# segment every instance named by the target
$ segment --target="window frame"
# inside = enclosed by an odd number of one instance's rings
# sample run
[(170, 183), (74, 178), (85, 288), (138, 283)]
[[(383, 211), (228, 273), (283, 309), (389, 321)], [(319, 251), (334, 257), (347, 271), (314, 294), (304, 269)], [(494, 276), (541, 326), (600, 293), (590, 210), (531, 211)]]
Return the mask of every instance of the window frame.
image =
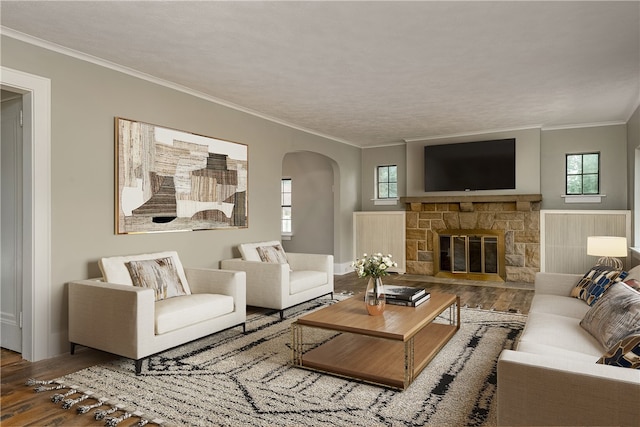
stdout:
[[(398, 200), (398, 166), (394, 164), (388, 164), (386, 165), (380, 165), (376, 166), (375, 171), (375, 200)], [(391, 184), (395, 184), (395, 195), (390, 197), (389, 193), (389, 188), (387, 187), (387, 196), (381, 196), (380, 191), (380, 185), (385, 183), (388, 187)], [(380, 170), (383, 168), (387, 168), (387, 180), (384, 182), (380, 182)], [(395, 168), (395, 181), (391, 181), (388, 177), (390, 176), (389, 171), (390, 168)]]
[[(601, 195), (601, 152), (580, 152), (578, 153), (569, 153), (565, 154), (565, 195), (570, 196), (597, 196)], [(584, 173), (584, 157), (588, 155), (597, 155), (597, 171), (594, 173)], [(597, 181), (597, 192), (594, 193), (590, 192), (585, 194), (584, 177), (596, 175)], [(569, 173), (569, 158), (573, 156), (581, 156), (581, 169), (580, 173)], [(577, 176), (581, 177), (581, 192), (579, 193), (569, 191), (569, 177), (574, 177)]]
[[(292, 233), (293, 218), (292, 211), (292, 203), (293, 185), (291, 177), (282, 177), (281, 180), (281, 235), (291, 235)], [(285, 191), (285, 181), (289, 181), (289, 192)], [(284, 212), (285, 208), (289, 208), (289, 218), (286, 218)], [(289, 204), (285, 204), (285, 194), (289, 194)], [(288, 222), (289, 226), (289, 230), (287, 232), (285, 229), (285, 223)]]

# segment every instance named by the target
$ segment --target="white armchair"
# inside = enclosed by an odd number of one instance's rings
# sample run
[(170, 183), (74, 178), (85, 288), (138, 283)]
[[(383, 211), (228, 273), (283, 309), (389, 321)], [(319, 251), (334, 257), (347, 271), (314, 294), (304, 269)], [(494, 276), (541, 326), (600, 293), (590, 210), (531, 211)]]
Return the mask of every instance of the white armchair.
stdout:
[(221, 269), (241, 271), (246, 272), (246, 279), (247, 293), (246, 297), (247, 305), (278, 310), (280, 314), (280, 318), (284, 320), (284, 310), (294, 306), (325, 295), (329, 295), (333, 298), (334, 287), (333, 266), (333, 256), (320, 254), (286, 253), (286, 262), (266, 262), (261, 260), (257, 248), (268, 246), (279, 246), (280, 242), (275, 241), (239, 245), (239, 249), (244, 258), (236, 258), (221, 261)]
[[(77, 280), (69, 283), (69, 336), (71, 355), (75, 350), (75, 345), (81, 345), (101, 350), (135, 360), (135, 373), (140, 375), (143, 360), (157, 353), (232, 327), (241, 326), (245, 333), (246, 311), (246, 289), (244, 272), (209, 269), (183, 269), (176, 252), (159, 253), (124, 257), (103, 258), (100, 263), (104, 276), (102, 280)], [(131, 260), (153, 260), (168, 256), (174, 260), (180, 279), (188, 288), (188, 294), (156, 300), (157, 291), (148, 287), (134, 286), (124, 264)]]

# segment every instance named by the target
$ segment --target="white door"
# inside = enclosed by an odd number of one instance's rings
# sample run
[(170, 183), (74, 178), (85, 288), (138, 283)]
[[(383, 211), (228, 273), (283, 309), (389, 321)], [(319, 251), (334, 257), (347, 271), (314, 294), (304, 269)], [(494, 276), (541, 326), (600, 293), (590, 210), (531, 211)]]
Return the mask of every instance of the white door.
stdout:
[(22, 105), (22, 96), (18, 94), (14, 96), (4, 90), (2, 94), (1, 110), (0, 195), (1, 200), (0, 217), (0, 248), (1, 306), (0, 320), (1, 326), (1, 347), (22, 353), (22, 257), (23, 227), (22, 223), (23, 213), (23, 189), (22, 184), (23, 160), (21, 115)]

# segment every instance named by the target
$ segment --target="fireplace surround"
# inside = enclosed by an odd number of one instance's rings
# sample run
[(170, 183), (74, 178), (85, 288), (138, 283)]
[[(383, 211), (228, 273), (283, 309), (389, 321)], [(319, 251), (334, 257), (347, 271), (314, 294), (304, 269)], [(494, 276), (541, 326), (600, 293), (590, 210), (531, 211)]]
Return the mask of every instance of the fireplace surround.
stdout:
[[(540, 204), (542, 197), (538, 194), (524, 194), (526, 195), (462, 196), (443, 196), (409, 197), (401, 198), (401, 202), (405, 203), (406, 217), (406, 273), (412, 274), (455, 278), (473, 280), (489, 280), (533, 283), (540, 266)], [(500, 247), (503, 241), (503, 251), (497, 255), (496, 272), (478, 272), (477, 259), (473, 265), (465, 263), (466, 270), (462, 271), (461, 265), (446, 269), (441, 262), (443, 254), (440, 236), (471, 236), (472, 240), (465, 240), (465, 245), (477, 246), (485, 244), (478, 236), (497, 236), (496, 245)], [(480, 259), (481, 263), (488, 261)]]

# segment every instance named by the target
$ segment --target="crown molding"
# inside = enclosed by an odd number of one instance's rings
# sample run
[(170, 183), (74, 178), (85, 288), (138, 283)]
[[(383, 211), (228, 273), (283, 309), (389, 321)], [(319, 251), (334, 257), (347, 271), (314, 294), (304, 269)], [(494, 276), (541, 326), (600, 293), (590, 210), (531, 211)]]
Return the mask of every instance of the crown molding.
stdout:
[(532, 125), (528, 126), (510, 128), (487, 130), (472, 132), (467, 132), (455, 134), (442, 135), (427, 137), (407, 138), (403, 140), (407, 143), (422, 142), (443, 139), (457, 138), (461, 137), (474, 136), (489, 134), (509, 132), (528, 130), (537, 129), (541, 129), (542, 125)]
[(590, 123), (572, 124), (553, 126), (545, 126), (540, 130), (547, 131), (562, 130), (582, 128), (600, 127), (607, 126), (621, 125), (625, 125), (628, 120), (624, 121), (620, 120), (621, 121), (598, 122)]
[(32, 45), (68, 56), (106, 68), (165, 87), (226, 107), (281, 125), (313, 135), (358, 148), (363, 148), (359, 145), (352, 142), (291, 123), (239, 105), (169, 81), (120, 65), (104, 59), (87, 54), (35, 37), (20, 32), (0, 25), (0, 34)]

